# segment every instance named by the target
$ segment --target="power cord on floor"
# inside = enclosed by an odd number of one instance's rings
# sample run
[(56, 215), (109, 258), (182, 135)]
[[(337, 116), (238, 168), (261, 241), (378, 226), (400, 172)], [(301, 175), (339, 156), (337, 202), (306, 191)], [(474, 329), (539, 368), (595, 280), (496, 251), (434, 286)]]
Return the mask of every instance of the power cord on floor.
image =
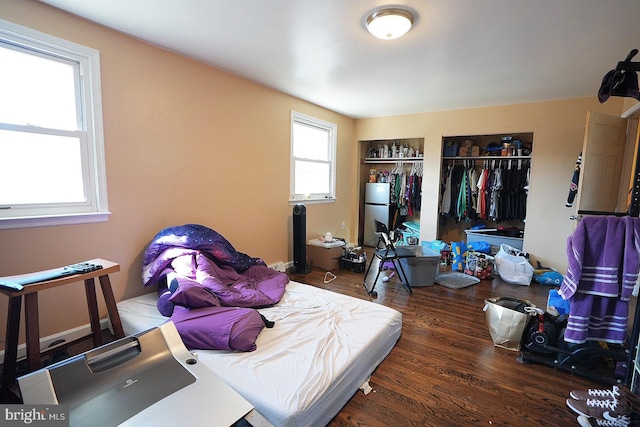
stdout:
[(337, 277), (332, 272), (328, 271), (325, 274), (324, 279), (324, 283), (327, 284), (336, 279)]

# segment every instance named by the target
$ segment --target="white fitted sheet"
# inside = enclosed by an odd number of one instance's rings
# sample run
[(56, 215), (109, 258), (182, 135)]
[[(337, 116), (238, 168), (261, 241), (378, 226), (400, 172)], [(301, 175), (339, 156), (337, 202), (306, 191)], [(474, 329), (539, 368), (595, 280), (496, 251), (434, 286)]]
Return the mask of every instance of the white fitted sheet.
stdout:
[[(313, 426), (326, 425), (341, 409), (366, 381), (395, 345), (400, 336), (402, 323), (402, 313), (388, 307), (296, 282), (290, 282), (281, 301), (275, 306), (259, 310), (268, 320), (276, 322), (273, 328), (263, 330), (257, 338), (257, 351), (251, 352), (196, 350), (199, 360), (253, 405), (259, 414), (275, 426)], [(157, 295), (153, 293), (117, 303), (126, 335), (131, 335), (167, 321), (156, 309)]]

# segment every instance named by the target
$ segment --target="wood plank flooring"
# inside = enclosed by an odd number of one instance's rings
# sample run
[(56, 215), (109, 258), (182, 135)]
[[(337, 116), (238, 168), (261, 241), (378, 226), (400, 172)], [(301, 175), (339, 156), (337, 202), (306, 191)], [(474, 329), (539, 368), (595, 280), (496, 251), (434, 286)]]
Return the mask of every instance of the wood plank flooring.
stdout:
[[(494, 347), (487, 328), (483, 307), (485, 298), (508, 296), (526, 299), (545, 309), (549, 287), (535, 283), (530, 286), (511, 285), (498, 279), (486, 280), (468, 288), (453, 290), (438, 285), (414, 288), (411, 296), (394, 276), (387, 284), (380, 281), (376, 287), (379, 296), (375, 300), (368, 296), (362, 284), (364, 274), (345, 270), (332, 270), (337, 278), (329, 283), (324, 283), (325, 271), (313, 268), (311, 273), (300, 275), (288, 274), (294, 280), (391, 307), (403, 313), (402, 335), (396, 346), (375, 371), (370, 382), (373, 391), (367, 395), (359, 391), (332, 421), (329, 426), (554, 426), (560, 427), (577, 425), (576, 416), (565, 404), (571, 390), (610, 387), (573, 374), (538, 365), (527, 365), (517, 361), (518, 352)], [(369, 286), (376, 275), (373, 268), (368, 277)]]

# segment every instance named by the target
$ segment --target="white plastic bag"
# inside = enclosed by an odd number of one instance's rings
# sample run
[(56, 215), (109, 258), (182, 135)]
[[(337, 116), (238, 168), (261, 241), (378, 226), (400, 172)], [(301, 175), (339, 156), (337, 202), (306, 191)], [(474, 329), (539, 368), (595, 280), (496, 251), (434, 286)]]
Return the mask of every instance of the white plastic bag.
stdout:
[(505, 244), (501, 244), (499, 252), (495, 255), (495, 270), (503, 280), (509, 283), (519, 285), (530, 285), (533, 277), (534, 268), (520, 250)]

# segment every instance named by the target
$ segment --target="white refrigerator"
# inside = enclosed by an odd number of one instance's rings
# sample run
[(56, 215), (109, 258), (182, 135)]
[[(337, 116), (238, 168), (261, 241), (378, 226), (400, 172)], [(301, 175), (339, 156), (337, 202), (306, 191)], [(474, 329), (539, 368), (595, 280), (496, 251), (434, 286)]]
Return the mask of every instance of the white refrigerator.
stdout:
[(378, 241), (378, 236), (376, 232), (374, 220), (380, 221), (389, 228), (390, 206), (390, 183), (366, 183), (365, 192), (364, 219), (364, 231), (363, 242), (364, 246), (370, 246), (375, 247)]

